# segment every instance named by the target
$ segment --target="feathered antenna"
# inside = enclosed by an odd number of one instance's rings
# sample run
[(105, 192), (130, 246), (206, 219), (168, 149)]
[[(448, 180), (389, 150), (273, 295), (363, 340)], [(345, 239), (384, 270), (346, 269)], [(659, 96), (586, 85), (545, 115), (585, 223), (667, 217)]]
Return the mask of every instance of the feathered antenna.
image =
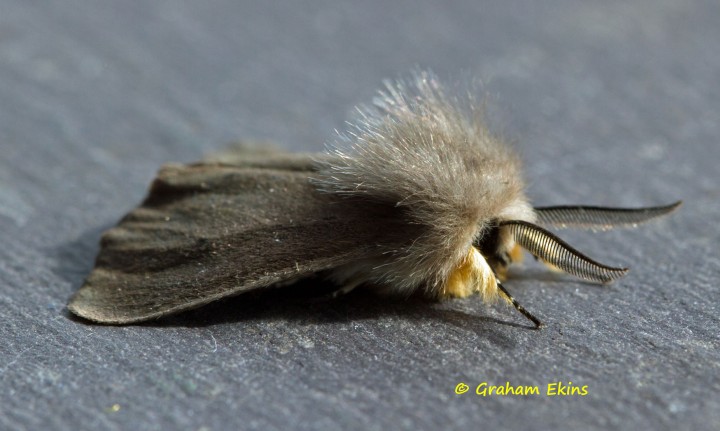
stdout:
[(671, 213), (676, 210), (682, 205), (682, 200), (668, 205), (654, 207), (636, 208), (614, 208), (594, 206), (562, 206), (540, 207), (535, 208), (538, 223), (555, 226), (559, 228), (569, 228), (599, 230), (608, 230), (618, 227), (633, 227), (651, 220)]
[[(519, 220), (501, 221), (497, 227), (507, 227), (516, 243), (544, 262), (580, 278), (595, 282), (608, 283), (622, 277), (628, 272), (628, 268), (612, 267), (595, 261), (574, 248), (554, 234), (530, 222)], [(613, 208), (593, 206), (556, 206), (535, 208), (538, 223), (553, 225), (563, 228), (575, 228), (597, 230), (607, 230), (618, 227), (631, 227), (671, 213), (681, 206), (683, 202), (679, 201), (668, 205), (640, 208)], [(544, 325), (514, 299), (498, 280), (497, 286), (517, 310), (530, 320), (539, 328)]]

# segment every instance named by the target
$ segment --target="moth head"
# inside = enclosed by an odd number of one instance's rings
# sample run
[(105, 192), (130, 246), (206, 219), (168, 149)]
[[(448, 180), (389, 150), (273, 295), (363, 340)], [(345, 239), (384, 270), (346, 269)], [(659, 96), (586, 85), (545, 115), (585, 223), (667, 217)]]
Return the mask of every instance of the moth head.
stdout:
[(504, 279), (508, 268), (511, 263), (520, 259), (521, 255), (518, 252), (518, 246), (510, 231), (507, 227), (501, 227), (499, 220), (493, 219), (482, 229), (479, 234), (473, 242), (473, 246), (478, 249), (495, 273)]

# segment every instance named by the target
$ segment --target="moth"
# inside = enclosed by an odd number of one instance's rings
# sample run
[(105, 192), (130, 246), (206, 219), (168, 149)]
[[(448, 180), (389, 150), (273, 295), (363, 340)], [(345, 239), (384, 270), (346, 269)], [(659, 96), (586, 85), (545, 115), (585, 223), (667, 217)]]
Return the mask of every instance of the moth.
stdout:
[(226, 297), (319, 274), (333, 281), (344, 293), (359, 286), (370, 286), (387, 293), (403, 295), (418, 293), (437, 299), (479, 295), (486, 302), (502, 298), (540, 328), (542, 322), (520, 305), (503, 285), (510, 264), (520, 259), (523, 248), (548, 265), (587, 280), (606, 284), (624, 275), (628, 269), (604, 265), (587, 257), (546, 229), (551, 226), (599, 230), (635, 225), (674, 211), (681, 203), (655, 207), (626, 209), (580, 206), (532, 207), (525, 194), (519, 159), (509, 146), (488, 130), (473, 99), (452, 96), (431, 72), (417, 71), (407, 80), (387, 81), (371, 106), (359, 106), (357, 120), (322, 154), (296, 154), (259, 148), (242, 149), (189, 165), (169, 164), (161, 168), (144, 202), (103, 235), (94, 270), (69, 302), (69, 311), (86, 319), (107, 324), (126, 324), (158, 318), (200, 306)]

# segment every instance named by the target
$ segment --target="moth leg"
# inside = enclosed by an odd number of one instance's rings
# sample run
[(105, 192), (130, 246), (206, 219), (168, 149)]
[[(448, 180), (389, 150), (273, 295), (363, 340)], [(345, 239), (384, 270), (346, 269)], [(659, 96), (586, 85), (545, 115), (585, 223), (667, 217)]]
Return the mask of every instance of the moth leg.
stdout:
[(546, 266), (550, 271), (558, 273), (564, 273), (566, 272), (557, 266), (541, 258), (537, 257), (536, 256), (536, 260), (537, 260)]
[(523, 260), (524, 256), (522, 247), (518, 244), (515, 244), (509, 253), (511, 262), (520, 262)]
[(348, 294), (363, 283), (363, 280), (358, 277), (357, 279), (351, 280), (346, 281), (343, 285), (336, 290), (331, 293), (332, 298), (336, 298)]
[(509, 264), (516, 262), (521, 262), (524, 256), (522, 247), (516, 243), (509, 251), (504, 253), (504, 258), (502, 262), (495, 262), (494, 261), (495, 265), (490, 265), (494, 267), (495, 273), (497, 277), (500, 281), (506, 281), (508, 277)]
[(536, 317), (528, 311), (521, 305), (518, 302), (504, 287), (499, 281), (497, 284), (497, 288), (502, 292), (505, 297), (516, 309), (520, 313), (535, 324), (537, 329), (544, 327), (544, 324)]
[[(535, 324), (538, 329), (543, 327), (543, 323), (523, 307), (503, 286), (488, 263), (482, 255), (475, 247), (471, 247), (469, 253), (463, 261), (450, 276), (441, 294), (442, 298), (455, 297), (464, 298), (476, 292), (480, 294), (485, 302), (495, 301), (500, 296), (515, 307), (517, 311)], [(520, 250), (513, 248), (509, 254), (509, 258), (516, 261), (521, 259)]]
[(482, 297), (484, 301), (489, 302), (495, 300), (498, 296), (496, 276), (487, 261), (475, 247), (470, 247), (468, 254), (465, 258), (449, 276), (440, 294), (441, 298), (464, 298), (478, 292)]

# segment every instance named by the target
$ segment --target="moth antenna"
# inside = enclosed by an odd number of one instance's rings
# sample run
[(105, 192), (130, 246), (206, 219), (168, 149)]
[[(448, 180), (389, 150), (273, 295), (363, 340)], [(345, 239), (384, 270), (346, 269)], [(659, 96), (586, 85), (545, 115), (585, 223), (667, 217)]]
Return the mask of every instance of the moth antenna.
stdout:
[(540, 224), (552, 225), (561, 228), (570, 228), (600, 230), (608, 230), (618, 227), (633, 227), (659, 217), (669, 214), (681, 206), (682, 200), (671, 204), (663, 206), (639, 208), (614, 208), (594, 206), (556, 206), (535, 208), (537, 220)]
[(611, 267), (595, 261), (586, 256), (575, 249), (552, 233), (534, 224), (518, 220), (500, 222), (500, 226), (508, 226), (516, 242), (535, 256), (559, 268), (568, 273), (590, 281), (606, 283), (621, 277), (627, 273), (628, 268)]
[(497, 286), (499, 290), (503, 293), (516, 309), (524, 316), (535, 324), (537, 329), (544, 327), (544, 324), (536, 317), (524, 308), (506, 289), (499, 281), (496, 282)]

